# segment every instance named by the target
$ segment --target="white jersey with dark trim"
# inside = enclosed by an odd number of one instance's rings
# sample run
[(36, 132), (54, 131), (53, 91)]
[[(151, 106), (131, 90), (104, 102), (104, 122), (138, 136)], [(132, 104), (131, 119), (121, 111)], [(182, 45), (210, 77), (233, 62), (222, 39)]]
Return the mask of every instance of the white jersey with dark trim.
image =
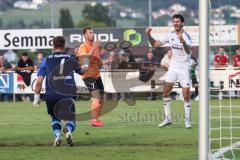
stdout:
[[(162, 44), (164, 44), (169, 43), (171, 47), (172, 51), (172, 56), (170, 64), (170, 68), (172, 66), (181, 67), (190, 67), (191, 61), (190, 62), (191, 56), (191, 54), (186, 53), (186, 52), (175, 31), (171, 32), (166, 36), (159, 39)], [(192, 40), (190, 36), (187, 32), (184, 31), (182, 35), (183, 37), (183, 38), (188, 46), (191, 46), (192, 42)]]

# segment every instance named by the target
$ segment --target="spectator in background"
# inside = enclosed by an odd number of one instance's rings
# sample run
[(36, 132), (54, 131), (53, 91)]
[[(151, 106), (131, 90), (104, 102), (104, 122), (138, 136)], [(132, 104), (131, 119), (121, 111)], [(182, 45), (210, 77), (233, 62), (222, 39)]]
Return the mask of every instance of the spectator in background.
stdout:
[(128, 68), (134, 69), (138, 69), (138, 65), (137, 65), (133, 54), (129, 49), (128, 47), (127, 49), (125, 49), (123, 50), (126, 55), (127, 55), (128, 59)]
[(17, 61), (17, 57), (16, 53), (12, 50), (8, 50), (8, 51), (4, 53), (4, 56), (5, 60), (11, 63), (15, 63)]
[[(10, 63), (6, 61), (5, 60), (3, 55), (0, 55), (0, 73), (5, 73), (7, 71), (12, 71), (13, 69)], [(6, 93), (2, 94), (1, 92), (0, 97), (1, 102), (2, 100), (5, 101), (10, 101), (11, 97), (11, 95), (9, 94), (4, 94)]]
[(220, 47), (217, 54), (215, 54), (214, 59), (214, 67), (217, 68), (223, 68), (228, 66), (229, 57), (226, 55), (224, 47)]
[[(157, 67), (158, 63), (154, 56), (153, 57), (153, 53), (149, 51), (146, 56), (144, 60), (144, 62), (141, 68), (142, 70), (140, 71), (140, 75), (139, 79), (144, 82), (146, 82), (150, 80), (154, 74), (155, 71)], [(146, 96), (148, 97), (148, 100), (156, 100), (156, 93), (154, 92), (148, 92)]]
[(162, 66), (167, 69), (169, 68), (169, 66), (171, 59), (172, 55), (172, 51), (170, 47), (167, 52), (164, 56), (161, 61), (161, 66)]
[(142, 67), (143, 69), (147, 69), (153, 71), (155, 71), (156, 68), (158, 63), (154, 56), (153, 57), (153, 53), (152, 52), (148, 52), (144, 60), (144, 63)]
[[(233, 66), (236, 67), (240, 67), (240, 49), (239, 47), (236, 51), (236, 55), (234, 55), (233, 60)], [(232, 94), (233, 97), (235, 98), (239, 97), (240, 92), (238, 91), (233, 91)]]
[(7, 71), (11, 71), (12, 69), (12, 67), (10, 63), (6, 61), (3, 55), (0, 55), (0, 73), (3, 73)]
[(68, 47), (65, 48), (65, 53), (68, 55), (75, 55), (75, 53), (72, 48)]
[[(165, 68), (164, 69), (168, 70), (171, 60), (172, 56), (172, 52), (171, 48), (168, 48), (167, 52), (166, 53), (162, 59), (161, 62), (161, 67)], [(176, 98), (179, 94), (181, 98), (180, 99), (182, 98), (182, 92), (176, 93), (178, 92), (172, 91), (170, 95), (172, 98), (172, 99), (176, 99)]]
[(43, 53), (39, 52), (38, 51), (37, 58), (34, 62), (34, 71), (38, 71), (38, 69), (39, 69), (42, 62), (44, 58)]
[[(26, 86), (30, 86), (31, 82), (31, 75), (34, 69), (33, 62), (29, 57), (28, 54), (29, 53), (23, 52), (21, 56), (21, 58), (18, 62), (18, 67), (17, 65), (16, 71), (23, 80), (23, 82), (24, 82)], [(25, 101), (30, 101), (29, 95), (22, 95), (22, 100)], [(22, 87), (24, 87), (23, 85)]]
[(117, 69), (119, 65), (120, 57), (119, 59), (119, 54), (115, 53), (116, 52), (111, 52), (107, 60), (108, 61), (107, 66), (108, 64), (108, 68), (115, 69)]
[(74, 52), (76, 56), (77, 54), (79, 49), (79, 45), (76, 45), (74, 48)]
[[(120, 62), (117, 66), (116, 64), (117, 69), (132, 69), (133, 66), (132, 63), (129, 63), (129, 57), (127, 53), (122, 51), (123, 52), (118, 53), (121, 55), (119, 56), (120, 60), (119, 60)], [(118, 99), (124, 100), (129, 99), (135, 99), (134, 95), (132, 94), (134, 93), (119, 93), (121, 94), (117, 94), (120, 96), (116, 98)]]
[(144, 61), (146, 65), (147, 63), (147, 66), (151, 66), (149, 67), (154, 66), (157, 64), (157, 61), (155, 57), (154, 57), (152, 52), (148, 52), (146, 57)]
[[(109, 70), (113, 69), (117, 69), (118, 67), (118, 66), (120, 59), (119, 54), (112, 51), (108, 54), (110, 55), (106, 58), (108, 59), (102, 60), (105, 61), (104, 66), (103, 64), (103, 69), (109, 69)], [(119, 93), (106, 93), (107, 96), (112, 98), (114, 100), (119, 100), (121, 96), (121, 94)]]
[(126, 53), (121, 53), (120, 58), (120, 63), (118, 65), (118, 69), (128, 69), (129, 68), (128, 65), (128, 61), (129, 59)]
[(137, 65), (132, 52), (128, 49), (124, 49), (119, 52), (120, 58), (120, 62), (118, 68), (121, 69), (137, 69), (138, 67), (138, 65)]
[(196, 88), (195, 89), (195, 91), (194, 96), (193, 94), (191, 98), (193, 98), (191, 99), (195, 98), (195, 100), (199, 100), (198, 95), (199, 94), (198, 91), (198, 83), (196, 71), (198, 64), (197, 60), (192, 55), (191, 58), (191, 73), (192, 83), (192, 87)]
[(212, 49), (212, 46), (209, 51), (209, 68), (212, 69), (214, 68), (214, 55), (215, 57), (214, 52)]
[(236, 54), (233, 58), (233, 66), (236, 67), (240, 67), (240, 49), (239, 47), (236, 51)]

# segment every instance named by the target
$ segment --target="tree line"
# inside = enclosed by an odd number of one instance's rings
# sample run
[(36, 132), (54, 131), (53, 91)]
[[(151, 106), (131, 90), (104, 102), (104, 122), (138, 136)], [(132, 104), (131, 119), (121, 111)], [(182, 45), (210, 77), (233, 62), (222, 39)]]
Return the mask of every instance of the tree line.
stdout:
[[(60, 9), (59, 13), (60, 15), (58, 22), (58, 27), (61, 28), (80, 28), (88, 26), (97, 27), (95, 28), (111, 27), (115, 27), (116, 25), (116, 21), (111, 17), (110, 17), (108, 8), (99, 3), (98, 2), (95, 6), (87, 5), (86, 4), (84, 8), (82, 11), (83, 18), (76, 24), (74, 24), (69, 8), (64, 8)], [(33, 20), (30, 24), (26, 24), (23, 19), (16, 20), (14, 21), (10, 21), (6, 23), (0, 18), (0, 29), (14, 29), (35, 28), (50, 28), (52, 24), (48, 21), (38, 20)]]

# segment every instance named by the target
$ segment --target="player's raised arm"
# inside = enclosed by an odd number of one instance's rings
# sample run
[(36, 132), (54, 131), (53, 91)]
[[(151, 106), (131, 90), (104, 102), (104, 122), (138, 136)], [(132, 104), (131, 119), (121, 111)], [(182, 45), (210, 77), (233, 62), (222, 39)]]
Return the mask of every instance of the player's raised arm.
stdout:
[(190, 54), (191, 52), (190, 44), (189, 46), (186, 41), (184, 39), (182, 35), (183, 33), (182, 32), (178, 34), (178, 37), (183, 46), (183, 47), (187, 54)]
[(145, 33), (150, 43), (153, 48), (159, 47), (163, 45), (159, 40), (155, 40), (151, 35), (152, 28), (148, 27), (147, 29), (146, 27)]

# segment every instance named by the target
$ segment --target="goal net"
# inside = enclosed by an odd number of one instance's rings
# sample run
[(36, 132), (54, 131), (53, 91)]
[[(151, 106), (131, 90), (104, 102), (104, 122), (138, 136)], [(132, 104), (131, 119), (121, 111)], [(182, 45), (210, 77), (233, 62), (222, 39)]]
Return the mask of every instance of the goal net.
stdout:
[(210, 51), (209, 55), (210, 65), (209, 69), (210, 79), (210, 87), (209, 122), (209, 148), (212, 160), (226, 160), (231, 159), (236, 160), (240, 159), (240, 87), (240, 67), (237, 67), (235, 63), (234, 57), (237, 53), (239, 48), (238, 41), (239, 30), (238, 21), (240, 14), (240, 10), (232, 2), (235, 0), (212, 0), (210, 6), (210, 37)]

